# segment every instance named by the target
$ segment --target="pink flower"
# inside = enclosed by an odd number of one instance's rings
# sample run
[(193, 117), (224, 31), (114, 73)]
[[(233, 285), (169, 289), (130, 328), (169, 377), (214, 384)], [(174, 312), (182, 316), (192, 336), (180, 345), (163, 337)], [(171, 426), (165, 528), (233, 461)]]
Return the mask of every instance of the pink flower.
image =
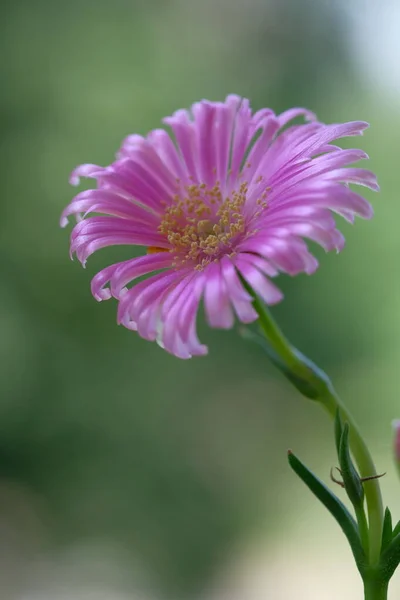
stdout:
[[(118, 301), (118, 322), (148, 340), (156, 340), (169, 352), (182, 358), (205, 354), (208, 348), (199, 342), (196, 332), (196, 316), (202, 299), (209, 326), (230, 329), (236, 317), (245, 324), (257, 320), (251, 297), (242, 284), (243, 279), (269, 305), (282, 300), (282, 293), (271, 281), (280, 271), (293, 275), (303, 272), (311, 275), (319, 265), (307, 247), (304, 237), (319, 244), (327, 251), (343, 249), (344, 239), (336, 227), (333, 211), (352, 223), (355, 215), (371, 219), (373, 209), (365, 199), (350, 189), (347, 184), (354, 183), (379, 190), (374, 173), (363, 169), (344, 167), (368, 156), (362, 150), (344, 149), (330, 143), (339, 138), (360, 135), (369, 125), (364, 122), (325, 125), (306, 109), (295, 108), (278, 115), (268, 108), (252, 114), (248, 100), (231, 95), (223, 103), (202, 101), (193, 105), (190, 113), (181, 109), (163, 121), (172, 129), (174, 139), (163, 129), (154, 130), (145, 138), (132, 134), (125, 139), (115, 161), (107, 168), (85, 163), (72, 172), (71, 183), (77, 185), (81, 176), (97, 179), (97, 188), (79, 193), (63, 212), (60, 225), (65, 226), (69, 215), (76, 214), (78, 221), (72, 232), (70, 249), (84, 265), (91, 254), (103, 247), (115, 245), (139, 245), (147, 248), (147, 254), (108, 266), (94, 277), (91, 287), (94, 297), (100, 301), (114, 296)], [(306, 124), (289, 125), (290, 121), (302, 115)], [(129, 287), (140, 276), (141, 282)]]

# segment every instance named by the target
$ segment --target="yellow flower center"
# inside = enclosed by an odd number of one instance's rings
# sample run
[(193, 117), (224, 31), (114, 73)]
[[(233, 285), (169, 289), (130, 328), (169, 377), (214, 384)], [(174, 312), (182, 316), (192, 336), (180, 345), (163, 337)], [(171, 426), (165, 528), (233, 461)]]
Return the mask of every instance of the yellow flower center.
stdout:
[(200, 270), (223, 253), (232, 253), (233, 245), (238, 236), (245, 232), (246, 225), (242, 210), (245, 203), (248, 187), (248, 183), (242, 183), (237, 191), (233, 192), (230, 197), (223, 198), (219, 181), (210, 189), (204, 184), (194, 184), (185, 187), (183, 193), (175, 196), (171, 205), (167, 207), (159, 228), (160, 233), (166, 236), (171, 246), (170, 250), (174, 255), (174, 266), (181, 266), (188, 263), (195, 264), (195, 268)]

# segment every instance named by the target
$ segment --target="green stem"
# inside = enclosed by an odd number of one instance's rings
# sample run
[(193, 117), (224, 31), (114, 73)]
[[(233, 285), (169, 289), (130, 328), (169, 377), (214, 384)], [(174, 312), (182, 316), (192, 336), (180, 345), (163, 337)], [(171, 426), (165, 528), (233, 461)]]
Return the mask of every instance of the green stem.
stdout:
[[(351, 450), (358, 467), (361, 478), (374, 476), (377, 474), (374, 463), (367, 446), (360, 433), (354, 419), (342, 403), (327, 376), (291, 345), (273, 319), (264, 303), (258, 297), (254, 297), (254, 307), (258, 313), (260, 319), (259, 324), (269, 343), (275, 352), (290, 372), (310, 386), (315, 390), (314, 398), (319, 401), (330, 416), (334, 419), (339, 408), (342, 422), (348, 422), (350, 430), (349, 442)], [(373, 566), (378, 564), (380, 555), (383, 523), (383, 507), (379, 481), (375, 479), (364, 483), (365, 496), (367, 501), (369, 549), (369, 564)]]
[(361, 542), (366, 555), (369, 556), (369, 531), (368, 524), (365, 513), (363, 504), (358, 506), (354, 506), (355, 511), (358, 525)]
[(379, 579), (372, 578), (374, 579), (366, 579), (364, 582), (364, 596), (365, 600), (387, 600), (388, 588), (388, 583), (382, 581)]

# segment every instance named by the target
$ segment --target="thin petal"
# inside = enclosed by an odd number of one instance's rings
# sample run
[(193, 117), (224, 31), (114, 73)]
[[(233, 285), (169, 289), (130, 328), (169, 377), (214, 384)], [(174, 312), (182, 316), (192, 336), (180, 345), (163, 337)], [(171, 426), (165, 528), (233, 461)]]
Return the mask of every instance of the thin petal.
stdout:
[(171, 267), (172, 259), (171, 254), (162, 252), (156, 254), (143, 256), (120, 263), (113, 273), (110, 282), (112, 295), (118, 298), (126, 291), (126, 285), (141, 276), (153, 272)]
[(196, 133), (196, 139), (198, 162), (198, 176), (200, 181), (210, 187), (213, 186), (216, 180), (216, 146), (215, 133), (216, 123), (218, 116), (218, 107), (213, 103), (203, 101), (193, 105), (192, 110), (194, 118), (194, 125)]
[(171, 171), (165, 164), (154, 147), (150, 140), (134, 135), (136, 136), (129, 136), (125, 142), (124, 148), (124, 152), (128, 159), (135, 165), (141, 168), (141, 173), (145, 173), (148, 178), (154, 180), (162, 189), (166, 197), (176, 195), (177, 187), (176, 178)]
[(199, 304), (204, 293), (206, 278), (204, 272), (196, 273), (191, 283), (192, 287), (192, 292), (184, 305), (180, 314), (178, 326), (183, 340), (186, 341), (193, 335), (193, 327), (192, 323), (195, 322)]
[(139, 283), (124, 293), (119, 300), (118, 311), (118, 322), (128, 327), (132, 324), (136, 325), (142, 310), (153, 301), (161, 300), (162, 294), (169, 286), (173, 281), (179, 279), (179, 275), (175, 272), (164, 272), (153, 276)]
[(198, 164), (198, 157), (196, 151), (196, 137), (194, 124), (190, 120), (187, 111), (183, 110), (177, 110), (172, 116), (164, 118), (163, 122), (171, 127), (178, 143), (180, 151), (189, 173), (194, 182), (198, 183), (199, 182), (197, 170)]
[(352, 183), (364, 186), (369, 188), (375, 191), (379, 191), (379, 186), (377, 182), (376, 175), (372, 172), (368, 170), (364, 169), (356, 168), (350, 168), (346, 169), (338, 169), (331, 171), (327, 174), (327, 178), (332, 181), (340, 181), (346, 183)]
[(258, 314), (253, 307), (252, 304), (253, 299), (245, 290), (238, 276), (235, 268), (230, 258), (224, 257), (221, 262), (221, 270), (229, 297), (236, 314), (239, 320), (244, 323), (249, 323), (254, 321), (258, 318)]
[(244, 98), (236, 114), (233, 137), (232, 139), (231, 158), (229, 173), (229, 182), (231, 186), (236, 182), (245, 153), (247, 147), (250, 141), (253, 136), (253, 132), (250, 127), (251, 119), (251, 111), (249, 105), (249, 101)]
[(150, 224), (155, 230), (160, 222), (160, 218), (153, 212), (141, 205), (125, 198), (114, 192), (94, 189), (82, 192), (75, 197), (62, 213), (60, 224), (64, 228), (68, 223), (68, 216), (73, 215), (80, 216), (83, 212), (85, 217), (90, 213), (101, 213), (133, 220), (142, 223)]
[(241, 99), (238, 97), (232, 96), (227, 98), (225, 105), (220, 107), (217, 124), (216, 141), (217, 179), (220, 183), (224, 194), (225, 186), (227, 180), (229, 163), (231, 146), (234, 133), (234, 128), (236, 113), (240, 105)]
[(249, 154), (247, 161), (248, 166), (245, 170), (245, 176), (247, 181), (251, 181), (253, 177), (258, 178), (260, 164), (267, 150), (279, 128), (279, 124), (276, 118), (269, 117), (262, 121), (259, 126), (262, 130), (260, 135), (255, 142)]
[(106, 168), (93, 164), (82, 164), (75, 168), (71, 173), (69, 181), (71, 185), (75, 186), (79, 185), (81, 177), (90, 178), (96, 178), (100, 176), (105, 172)]
[(279, 124), (280, 128), (284, 127), (287, 123), (296, 118), (302, 116), (308, 121), (314, 121), (317, 119), (316, 114), (304, 108), (293, 108), (287, 110), (279, 115), (277, 117)]
[(186, 183), (188, 182), (188, 174), (186, 169), (169, 134), (165, 130), (157, 129), (148, 134), (147, 138), (150, 142), (157, 153), (176, 179)]
[(100, 302), (100, 301), (110, 299), (112, 295), (110, 289), (105, 287), (110, 281), (113, 274), (120, 265), (122, 263), (116, 263), (102, 270), (96, 274), (93, 278), (91, 282), (91, 290), (92, 294), (96, 300)]
[(243, 277), (254, 291), (268, 304), (271, 305), (278, 303), (283, 299), (283, 293), (273, 284), (254, 266), (241, 259), (240, 254), (235, 261), (235, 265), (238, 269)]
[(205, 306), (205, 311), (208, 322), (211, 327), (227, 329), (232, 328), (234, 321), (234, 317), (227, 290), (226, 284), (221, 272), (221, 268), (219, 263), (212, 263), (206, 270), (206, 282), (204, 298)]

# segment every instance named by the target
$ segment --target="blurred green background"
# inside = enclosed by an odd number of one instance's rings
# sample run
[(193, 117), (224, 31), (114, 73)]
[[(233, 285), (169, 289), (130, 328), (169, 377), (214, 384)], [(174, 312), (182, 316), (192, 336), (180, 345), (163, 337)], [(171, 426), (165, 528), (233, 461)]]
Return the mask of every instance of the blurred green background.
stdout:
[[(299, 397), (269, 364), (259, 349), (246, 344), (235, 332), (215, 332), (200, 324), (201, 336), (210, 346), (209, 357), (182, 362), (115, 324), (116, 303), (96, 303), (89, 293), (90, 277), (117, 257), (128, 258), (131, 249), (103, 250), (90, 259), (86, 271), (68, 259), (68, 232), (58, 229), (59, 214), (75, 192), (67, 183), (69, 172), (82, 161), (108, 165), (124, 136), (158, 127), (162, 117), (201, 98), (218, 100), (233, 92), (250, 98), (254, 109), (269, 106), (278, 112), (294, 105), (308, 106), (325, 122), (358, 119), (370, 121), (371, 129), (356, 144), (371, 154), (370, 167), (378, 173), (383, 193), (372, 197), (376, 215), (372, 222), (357, 222), (355, 228), (342, 224), (348, 245), (340, 256), (318, 253), (322, 266), (314, 277), (279, 278), (287, 298), (273, 312), (292, 341), (328, 371), (359, 422), (377, 458), (378, 470), (389, 472), (382, 484), (396, 518), (399, 494), (391, 454), (391, 419), (400, 416), (400, 290), (397, 180), (400, 72), (395, 68), (400, 16), (396, 2), (353, 1), (348, 3), (313, 0), (136, 0), (0, 1), (0, 37), (2, 45), (0, 112), (1, 198), (0, 395), (0, 587), (4, 600), (166, 598), (264, 599), (361, 597), (361, 588), (346, 545), (335, 525), (288, 470), (285, 451), (291, 446), (326, 482), (335, 459), (330, 425), (317, 406)], [(337, 578), (347, 582), (344, 590), (325, 583)]]

